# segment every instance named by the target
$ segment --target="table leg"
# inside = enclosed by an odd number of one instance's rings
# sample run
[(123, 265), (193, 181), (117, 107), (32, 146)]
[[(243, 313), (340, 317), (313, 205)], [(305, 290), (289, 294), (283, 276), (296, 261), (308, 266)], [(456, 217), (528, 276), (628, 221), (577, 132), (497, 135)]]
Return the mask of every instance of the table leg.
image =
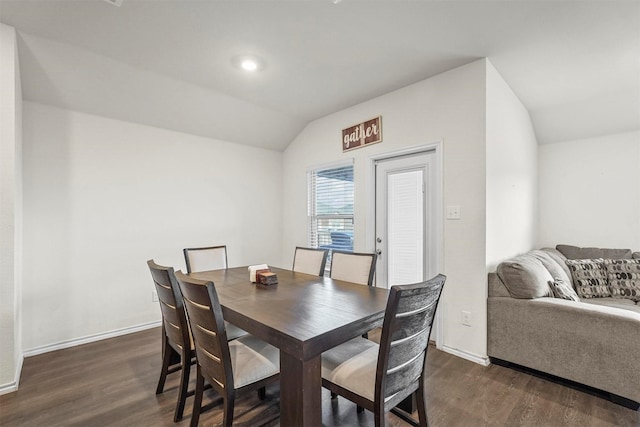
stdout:
[(303, 426), (307, 427), (321, 426), (322, 422), (321, 395), (321, 360), (320, 355), (305, 362), (280, 351), (280, 404), (281, 420), (280, 425), (284, 427), (290, 426), (295, 427)]

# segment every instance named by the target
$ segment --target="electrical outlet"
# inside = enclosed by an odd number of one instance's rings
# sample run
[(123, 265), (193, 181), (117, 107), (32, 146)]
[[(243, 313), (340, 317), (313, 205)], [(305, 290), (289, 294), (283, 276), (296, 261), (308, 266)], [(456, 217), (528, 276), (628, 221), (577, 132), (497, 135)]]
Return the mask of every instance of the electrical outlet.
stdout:
[(471, 312), (462, 310), (462, 324), (466, 326), (471, 326)]
[(154, 288), (154, 290), (152, 290), (152, 301), (154, 302), (158, 302), (158, 297), (157, 292)]
[(451, 206), (447, 206), (446, 218), (449, 220), (457, 220), (461, 219), (461, 209), (459, 205), (449, 205)]

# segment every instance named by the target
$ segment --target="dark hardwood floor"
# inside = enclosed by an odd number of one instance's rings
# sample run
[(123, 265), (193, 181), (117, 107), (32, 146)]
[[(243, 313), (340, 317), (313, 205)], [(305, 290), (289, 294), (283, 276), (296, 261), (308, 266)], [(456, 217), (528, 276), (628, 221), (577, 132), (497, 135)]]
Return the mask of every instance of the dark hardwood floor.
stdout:
[[(184, 419), (175, 425), (172, 421), (178, 383), (177, 373), (170, 376), (163, 394), (155, 396), (155, 391), (160, 365), (160, 328), (27, 358), (24, 363), (19, 391), (0, 396), (0, 426), (84, 426), (188, 426), (193, 398), (188, 398)], [(431, 348), (428, 357), (428, 416), (432, 427), (447, 426), (640, 426), (640, 412), (625, 408), (594, 395), (520, 371), (496, 365), (484, 367)], [(260, 401), (255, 393), (246, 394), (237, 401), (235, 415), (237, 425), (279, 426), (279, 395), (277, 386), (268, 387), (266, 401)], [(332, 401), (327, 391), (323, 390), (323, 425), (328, 426), (365, 426), (373, 424), (371, 413), (357, 414), (355, 406), (342, 398)], [(221, 424), (221, 411), (216, 407), (201, 416), (201, 425), (209, 426)], [(407, 425), (393, 415), (388, 415), (387, 424), (393, 426)]]

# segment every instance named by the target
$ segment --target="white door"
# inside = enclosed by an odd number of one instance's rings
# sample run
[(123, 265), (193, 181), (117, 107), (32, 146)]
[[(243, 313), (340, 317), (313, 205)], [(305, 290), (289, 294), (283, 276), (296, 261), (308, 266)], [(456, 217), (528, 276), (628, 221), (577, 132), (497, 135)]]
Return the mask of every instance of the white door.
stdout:
[(392, 285), (415, 283), (428, 279), (436, 274), (437, 248), (433, 210), (435, 206), (435, 152), (425, 152), (403, 156), (375, 160), (376, 188), (376, 209), (375, 213), (376, 235), (376, 242), (375, 246), (378, 257), (376, 269), (376, 286), (388, 288)]

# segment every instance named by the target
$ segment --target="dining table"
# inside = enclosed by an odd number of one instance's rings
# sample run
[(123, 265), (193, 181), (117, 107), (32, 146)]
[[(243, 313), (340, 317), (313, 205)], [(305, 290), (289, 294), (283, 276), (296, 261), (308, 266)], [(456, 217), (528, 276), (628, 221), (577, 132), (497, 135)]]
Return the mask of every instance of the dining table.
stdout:
[(280, 426), (322, 426), (321, 390), (321, 354), (327, 350), (382, 325), (388, 294), (387, 289), (358, 284), (271, 267), (271, 271), (277, 275), (278, 284), (264, 285), (251, 282), (247, 266), (241, 267), (190, 273), (191, 278), (213, 282), (226, 320), (280, 349)]

